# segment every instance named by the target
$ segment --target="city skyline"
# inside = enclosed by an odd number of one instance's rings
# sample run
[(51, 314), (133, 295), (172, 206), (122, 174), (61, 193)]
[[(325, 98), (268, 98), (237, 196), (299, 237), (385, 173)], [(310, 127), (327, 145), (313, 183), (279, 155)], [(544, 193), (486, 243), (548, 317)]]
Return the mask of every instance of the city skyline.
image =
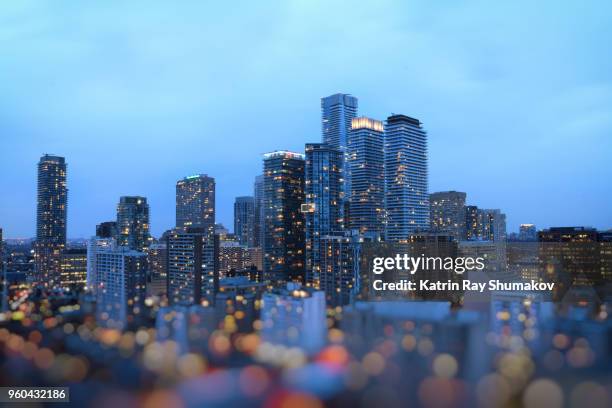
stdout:
[[(359, 97), (359, 114), (381, 119), (398, 112), (420, 119), (429, 135), (429, 191), (463, 191), (482, 208), (500, 208), (508, 217), (508, 232), (517, 231), (520, 223), (534, 223), (540, 228), (562, 225), (586, 225), (606, 230), (612, 226), (610, 177), (610, 77), (612, 58), (606, 57), (603, 39), (609, 38), (609, 7), (563, 7), (507, 5), (505, 10), (460, 5), (450, 14), (428, 5), (389, 4), (374, 8), (331, 6), (327, 16), (321, 17), (315, 4), (245, 5), (245, 15), (234, 11), (232, 17), (241, 28), (233, 32), (219, 22), (202, 27), (199, 20), (208, 10), (204, 5), (184, 4), (181, 13), (168, 13), (164, 6), (153, 5), (143, 14), (138, 6), (126, 6), (118, 20), (103, 5), (47, 8), (44, 4), (2, 5), (1, 37), (13, 39), (0, 46), (7, 58), (0, 111), (0, 131), (3, 141), (0, 164), (0, 188), (13, 199), (0, 202), (0, 224), (6, 238), (35, 237), (36, 162), (45, 151), (67, 158), (70, 195), (67, 238), (87, 238), (95, 233), (95, 225), (112, 218), (119, 196), (147, 196), (151, 210), (151, 231), (156, 237), (174, 224), (174, 183), (187, 175), (205, 173), (217, 178), (217, 220), (231, 228), (234, 197), (252, 194), (252, 178), (262, 172), (262, 153), (283, 149), (302, 152), (305, 143), (320, 141), (320, 98), (340, 91)], [(360, 56), (371, 56), (372, 62), (346, 70), (335, 69)], [(351, 21), (370, 21), (346, 33), (333, 27), (349, 26)], [(262, 35), (252, 37), (249, 30), (261, 27), (261, 17), (268, 23)], [(78, 18), (84, 23), (66, 31), (64, 21)], [(226, 47), (208, 40), (210, 36), (226, 39)], [(580, 19), (589, 30), (572, 24)], [(222, 17), (227, 9), (212, 10)], [(563, 38), (563, 48), (554, 45)]]

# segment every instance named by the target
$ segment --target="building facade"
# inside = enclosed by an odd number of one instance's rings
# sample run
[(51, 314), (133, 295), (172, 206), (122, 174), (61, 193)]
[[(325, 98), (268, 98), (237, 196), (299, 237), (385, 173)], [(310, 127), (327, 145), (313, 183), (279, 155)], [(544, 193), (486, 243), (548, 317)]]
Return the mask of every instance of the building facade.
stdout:
[(95, 291), (96, 297), (96, 316), (99, 324), (103, 326), (121, 329), (126, 327), (134, 318), (143, 313), (146, 294), (146, 281), (147, 267), (146, 254), (124, 247), (114, 245), (104, 248), (98, 247), (91, 256), (95, 257), (94, 272), (97, 286)]
[(214, 234), (215, 216), (215, 179), (204, 174), (185, 177), (176, 183), (176, 228), (183, 228), (194, 227), (207, 229), (211, 235)]
[(284, 151), (276, 151), (264, 155), (264, 272), (264, 279), (276, 282), (299, 281), (304, 281), (305, 257), (305, 244), (304, 215), (301, 211), (301, 206), (304, 202), (304, 170), (305, 162), (303, 154)]
[[(322, 129), (322, 142), (329, 146), (340, 150), (344, 156), (344, 162), (346, 162), (348, 151), (348, 140), (352, 119), (357, 116), (358, 104), (358, 99), (348, 94), (337, 93), (321, 99)], [(343, 174), (344, 185), (343, 189), (347, 200), (350, 193), (350, 177), (348, 173), (348, 168), (345, 164)]]
[(343, 155), (340, 150), (321, 143), (310, 143), (305, 145), (305, 203), (301, 206), (305, 219), (306, 282), (317, 287), (321, 270), (321, 237), (344, 230), (344, 224), (342, 216), (343, 190)]
[(451, 234), (456, 241), (462, 240), (466, 234), (466, 213), (465, 209), (466, 193), (454, 191), (448, 191), (444, 192), (438, 192), (430, 194), (429, 203), (430, 201), (430, 227), (433, 232), (446, 232)]
[(384, 206), (385, 195), (384, 166), (384, 129), (383, 122), (365, 117), (359, 117), (352, 120), (348, 144), (348, 172), (351, 180), (348, 216), (350, 229), (358, 230), (362, 235), (369, 235), (381, 238), (384, 232), (385, 217)]
[(137, 196), (122, 196), (117, 207), (117, 244), (137, 251), (141, 251), (148, 247), (150, 242), (149, 206), (145, 197)]
[(178, 228), (167, 235), (168, 269), (168, 299), (171, 304), (179, 304), (184, 305), (199, 304), (208, 298), (212, 298), (218, 290), (219, 278), (217, 261), (218, 257), (218, 240), (214, 234), (211, 238), (208, 227), (189, 227), (185, 229)]
[(429, 229), (428, 161), (427, 156), (427, 136), (419, 120), (403, 115), (393, 115), (387, 118), (385, 129), (385, 174), (386, 196), (386, 240), (395, 242), (406, 241), (412, 233)]
[(61, 254), (60, 267), (60, 284), (62, 288), (75, 289), (83, 289), (86, 285), (87, 279), (87, 250), (84, 248), (75, 248), (71, 249), (64, 249)]
[(36, 235), (36, 241), (34, 247), (34, 255), (35, 265), (33, 281), (47, 287), (52, 287), (60, 285), (60, 263), (61, 253), (66, 244), (68, 194), (66, 174), (66, 163), (63, 157), (47, 155), (42, 156), (38, 164), (37, 212)]
[(256, 239), (255, 222), (255, 199), (251, 196), (244, 196), (235, 198), (234, 209), (234, 232), (240, 244), (249, 247), (254, 247)]

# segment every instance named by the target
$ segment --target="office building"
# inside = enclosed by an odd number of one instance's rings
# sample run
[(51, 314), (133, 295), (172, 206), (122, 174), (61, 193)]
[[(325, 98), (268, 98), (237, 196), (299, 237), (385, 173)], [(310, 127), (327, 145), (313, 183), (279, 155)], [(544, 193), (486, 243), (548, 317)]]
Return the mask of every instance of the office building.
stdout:
[(315, 143), (310, 143), (305, 145), (305, 201), (302, 205), (302, 212), (305, 218), (306, 281), (316, 287), (321, 270), (321, 237), (342, 231), (344, 227), (341, 208), (343, 201), (342, 182), (343, 184), (342, 173), (343, 164), (342, 152), (325, 144)]
[(137, 251), (141, 251), (148, 247), (150, 242), (149, 206), (145, 197), (137, 196), (122, 196), (117, 207), (117, 244)]
[(178, 228), (170, 233), (167, 238), (168, 266), (168, 299), (171, 304), (180, 304), (185, 305), (198, 304), (213, 297), (218, 290), (219, 280), (217, 257), (219, 249), (218, 235), (211, 236), (207, 227), (188, 227), (184, 228)]
[(301, 211), (301, 206), (304, 202), (304, 170), (305, 162), (303, 154), (284, 151), (276, 151), (264, 155), (264, 247), (264, 279), (276, 282), (297, 281), (302, 282), (304, 278), (305, 258), (305, 244), (304, 215)]
[(348, 216), (350, 229), (358, 230), (362, 234), (380, 238), (384, 232), (385, 215), (384, 210), (385, 190), (384, 171), (384, 131), (383, 122), (365, 117), (360, 117), (352, 119), (348, 145), (348, 172), (351, 180), (350, 187)]
[(255, 226), (255, 199), (251, 196), (244, 196), (235, 198), (234, 209), (234, 232), (240, 244), (249, 247), (255, 246), (256, 235)]
[(466, 193), (454, 191), (447, 191), (443, 192), (438, 192), (430, 194), (430, 224), (432, 232), (442, 232), (449, 233), (457, 241), (464, 239), (466, 232), (466, 213), (465, 209)]
[(84, 248), (63, 249), (60, 258), (60, 284), (62, 288), (74, 289), (79, 290), (85, 288), (86, 284), (87, 270), (87, 250)]
[(387, 118), (385, 130), (385, 157), (386, 213), (387, 220), (386, 229), (386, 237), (388, 241), (399, 242), (407, 240), (410, 234), (428, 229), (429, 224), (427, 136), (419, 120), (403, 115), (393, 115)]
[(53, 287), (60, 284), (60, 261), (61, 253), (66, 245), (67, 214), (68, 194), (66, 175), (66, 163), (63, 157), (45, 154), (38, 163), (37, 213), (36, 234), (36, 241), (34, 247), (35, 272), (33, 278), (33, 282), (48, 287)]
[(605, 265), (610, 263), (608, 256), (609, 250), (609, 241), (607, 245), (608, 251), (601, 251), (607, 246), (602, 246), (603, 235), (593, 228), (587, 227), (554, 227), (538, 232), (539, 248), (539, 258), (541, 270), (541, 275), (546, 281), (555, 282), (554, 294), (555, 300), (562, 300), (564, 295), (571, 286), (589, 287), (593, 286), (597, 287), (606, 283), (606, 276), (602, 273), (605, 269)]

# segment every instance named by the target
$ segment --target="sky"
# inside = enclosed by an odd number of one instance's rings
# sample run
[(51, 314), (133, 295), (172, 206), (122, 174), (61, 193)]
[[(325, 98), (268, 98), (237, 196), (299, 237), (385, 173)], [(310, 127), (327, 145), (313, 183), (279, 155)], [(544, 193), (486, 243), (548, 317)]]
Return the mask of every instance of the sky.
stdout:
[(262, 172), (262, 153), (279, 149), (303, 151), (304, 143), (321, 141), (320, 98), (340, 91), (359, 97), (359, 114), (382, 119), (395, 112), (419, 118), (429, 135), (429, 191), (465, 190), (468, 204), (500, 209), (507, 214), (508, 231), (517, 231), (519, 223), (534, 223), (539, 227), (585, 225), (605, 229), (612, 228), (612, 14), (610, 2), (488, 2), (379, 0), (375, 1), (235, 1), (229, 2), (103, 1), (0, 1), (0, 226), (8, 238), (35, 236), (36, 165), (43, 152), (65, 156), (68, 164), (68, 237), (81, 238), (93, 236), (97, 222), (113, 220), (120, 195), (143, 195), (149, 199), (153, 234), (157, 236), (175, 224), (175, 182), (183, 176), (200, 173), (216, 177), (217, 221), (233, 229), (233, 201), (236, 196), (251, 195), (254, 177)]

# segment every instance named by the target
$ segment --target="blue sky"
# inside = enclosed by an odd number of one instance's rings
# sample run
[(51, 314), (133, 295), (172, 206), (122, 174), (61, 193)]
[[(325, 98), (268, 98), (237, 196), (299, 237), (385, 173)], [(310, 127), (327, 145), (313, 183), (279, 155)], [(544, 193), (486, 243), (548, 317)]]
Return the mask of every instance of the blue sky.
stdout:
[(35, 233), (36, 163), (43, 152), (65, 155), (68, 163), (69, 201), (68, 237), (92, 236), (97, 222), (114, 219), (116, 204), (120, 195), (145, 195), (150, 201), (153, 234), (157, 235), (174, 225), (174, 182), (185, 175), (204, 172), (217, 178), (217, 219), (231, 228), (234, 196), (251, 194), (253, 178), (261, 172), (261, 154), (275, 149), (303, 150), (304, 142), (320, 141), (320, 97), (341, 91), (359, 97), (360, 113), (382, 120), (392, 112), (419, 117), (429, 134), (430, 191), (455, 189), (468, 192), (468, 202), (486, 208), (500, 208), (506, 213), (510, 232), (523, 222), (534, 222), (538, 226), (585, 225), (612, 228), (612, 24), (612, 7), (606, 1), (571, 2), (416, 2), (404, 1), (306, 1), (160, 2), (2, 1), (0, 5), (0, 223), (7, 237), (30, 237)]

